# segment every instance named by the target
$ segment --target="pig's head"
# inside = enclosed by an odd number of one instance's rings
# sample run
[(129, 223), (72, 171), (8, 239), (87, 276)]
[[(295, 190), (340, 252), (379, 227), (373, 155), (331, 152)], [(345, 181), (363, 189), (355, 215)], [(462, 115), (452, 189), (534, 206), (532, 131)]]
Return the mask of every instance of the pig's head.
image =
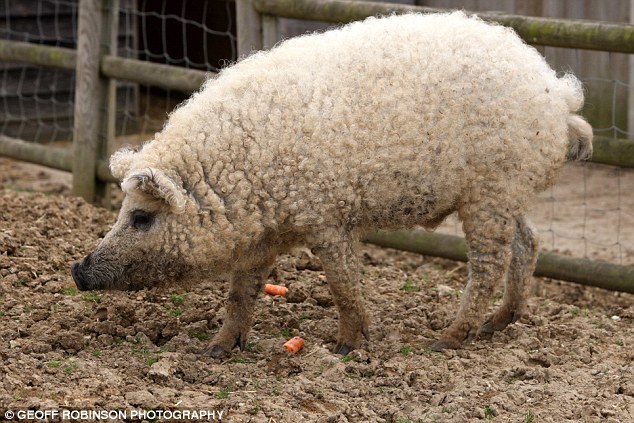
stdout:
[(210, 249), (210, 245), (216, 245), (210, 215), (201, 212), (200, 207), (183, 188), (161, 170), (153, 168), (128, 169), (131, 164), (129, 158), (137, 154), (131, 151), (126, 154), (115, 155), (111, 161), (112, 174), (123, 180), (121, 186), (126, 195), (116, 223), (93, 252), (80, 261), (73, 264), (71, 270), (72, 276), (79, 290), (109, 289), (134, 290), (192, 278), (199, 274), (203, 265), (212, 265), (213, 256), (209, 257), (209, 252), (219, 254), (216, 248)]

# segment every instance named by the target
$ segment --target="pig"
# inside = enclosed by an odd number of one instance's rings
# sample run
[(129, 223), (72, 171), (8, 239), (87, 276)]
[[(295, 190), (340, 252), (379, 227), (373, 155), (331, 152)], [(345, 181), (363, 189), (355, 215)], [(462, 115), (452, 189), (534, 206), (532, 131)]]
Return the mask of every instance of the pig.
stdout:
[[(428, 15), (413, 14), (369, 19), (329, 31), (290, 39), (269, 51), (256, 53), (223, 70), (171, 114), (162, 130), (139, 150), (124, 148), (111, 157), (110, 168), (126, 195), (116, 223), (92, 253), (72, 266), (71, 274), (80, 290), (107, 289), (133, 290), (168, 283), (184, 283), (215, 275), (230, 275), (224, 322), (205, 353), (215, 357), (227, 356), (234, 347), (245, 348), (256, 299), (278, 255), (296, 247), (310, 248), (321, 262), (340, 318), (334, 352), (343, 355), (360, 346), (369, 333), (369, 318), (362, 303), (358, 255), (358, 241), (372, 230), (421, 227), (433, 229), (454, 211), (461, 220), (468, 245), (469, 277), (456, 318), (431, 347), (436, 350), (457, 348), (481, 334), (502, 330), (525, 312), (525, 286), (534, 269), (537, 255), (537, 235), (525, 216), (537, 193), (551, 185), (564, 162), (588, 158), (592, 151), (592, 127), (577, 113), (583, 105), (583, 86), (571, 73), (558, 77), (534, 48), (528, 46), (510, 29), (458, 13)], [(500, 309), (487, 319), (484, 312), (496, 285), (505, 282), (505, 293)]]

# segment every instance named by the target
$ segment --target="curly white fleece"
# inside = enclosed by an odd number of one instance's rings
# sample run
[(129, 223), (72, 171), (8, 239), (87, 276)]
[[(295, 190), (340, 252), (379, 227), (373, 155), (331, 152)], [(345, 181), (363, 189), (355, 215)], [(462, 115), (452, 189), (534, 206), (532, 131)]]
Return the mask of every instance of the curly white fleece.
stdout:
[(395, 16), (369, 19), (331, 31), (288, 40), (271, 51), (258, 53), (224, 70), (171, 114), (163, 130), (139, 152), (124, 151), (113, 156), (111, 170), (120, 179), (146, 168), (161, 169), (197, 209), (211, 212), (211, 220), (191, 218), (192, 224), (186, 230), (189, 241), (180, 253), (195, 255), (201, 264), (210, 253), (220, 254), (211, 241), (219, 241), (224, 247), (248, 249), (262, 242), (266, 234), (292, 233), (296, 243), (320, 243), (327, 227), (359, 232), (372, 228), (423, 226), (434, 227), (449, 213), (457, 210), (466, 221), (481, 208), (502, 209), (519, 216), (536, 192), (550, 184), (569, 151), (568, 118), (584, 103), (581, 85), (572, 74), (559, 78), (537, 51), (520, 40), (512, 30), (457, 13), (452, 14)]

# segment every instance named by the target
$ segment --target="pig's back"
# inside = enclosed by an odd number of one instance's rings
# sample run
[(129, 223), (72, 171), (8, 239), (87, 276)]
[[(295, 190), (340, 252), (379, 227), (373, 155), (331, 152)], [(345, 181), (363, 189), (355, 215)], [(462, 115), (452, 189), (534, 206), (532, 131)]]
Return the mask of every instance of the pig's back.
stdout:
[(321, 222), (330, 219), (353, 219), (374, 226), (435, 223), (438, 218), (457, 207), (478, 180), (499, 178), (501, 184), (517, 186), (519, 196), (547, 183), (552, 174), (544, 169), (563, 162), (566, 148), (566, 119), (570, 110), (562, 92), (568, 90), (534, 49), (527, 46), (508, 29), (491, 26), (458, 13), (449, 15), (392, 17), (353, 24), (341, 30), (292, 39), (270, 52), (257, 54), (226, 70), (172, 115), (166, 129), (177, 127), (195, 142), (200, 137), (212, 158), (206, 177), (222, 192), (233, 192), (239, 179), (256, 186), (249, 201), (258, 201), (266, 210), (275, 209), (270, 219), (293, 218), (297, 224)]

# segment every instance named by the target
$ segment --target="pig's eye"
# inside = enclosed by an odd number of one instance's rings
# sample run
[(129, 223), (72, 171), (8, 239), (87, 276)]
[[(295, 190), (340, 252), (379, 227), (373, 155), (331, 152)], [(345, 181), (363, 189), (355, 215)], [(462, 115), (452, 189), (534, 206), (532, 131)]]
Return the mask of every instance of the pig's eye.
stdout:
[(131, 215), (131, 224), (135, 229), (142, 230), (148, 230), (152, 224), (154, 219), (153, 215), (143, 210), (134, 210)]

